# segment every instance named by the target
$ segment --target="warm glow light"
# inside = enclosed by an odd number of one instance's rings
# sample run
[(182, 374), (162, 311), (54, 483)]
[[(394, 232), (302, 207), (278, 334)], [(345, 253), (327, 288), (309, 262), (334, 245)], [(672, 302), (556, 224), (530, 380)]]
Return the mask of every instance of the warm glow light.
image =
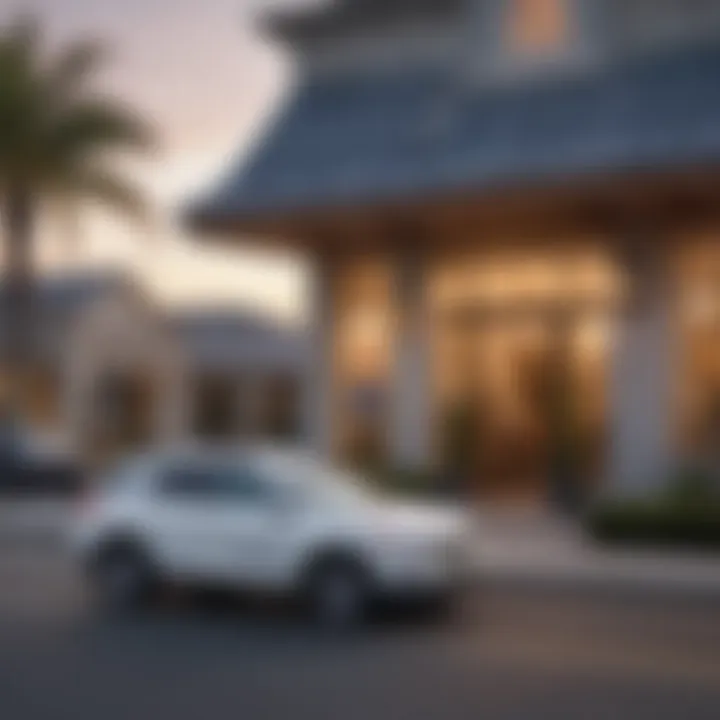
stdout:
[(594, 320), (587, 320), (579, 327), (578, 334), (578, 348), (581, 354), (586, 355), (596, 355), (608, 347), (611, 335), (611, 330), (609, 322), (605, 319), (596, 319)]
[(361, 352), (377, 351), (382, 346), (385, 335), (385, 325), (381, 313), (373, 311), (371, 308), (357, 313), (353, 320), (350, 331), (351, 333), (353, 347)]
[(556, 49), (566, 40), (568, 29), (568, 10), (566, 0), (514, 0), (510, 9), (511, 14), (509, 27), (510, 41), (510, 46), (524, 54), (539, 54)]
[(692, 294), (688, 299), (686, 305), (687, 318), (692, 326), (699, 327), (707, 327), (716, 323), (720, 314), (720, 305), (718, 296), (712, 289), (705, 287), (701, 287)]

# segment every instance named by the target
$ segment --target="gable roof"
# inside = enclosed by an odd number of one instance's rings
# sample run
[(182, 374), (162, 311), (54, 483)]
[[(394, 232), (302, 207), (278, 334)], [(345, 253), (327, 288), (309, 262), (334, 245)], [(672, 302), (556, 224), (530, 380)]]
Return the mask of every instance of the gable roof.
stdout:
[(342, 206), (411, 199), (439, 192), (478, 191), (520, 183), (570, 179), (587, 173), (702, 165), (720, 162), (720, 43), (629, 60), (572, 77), (490, 88), (461, 87), (448, 73), (414, 70), (390, 74), (327, 78), (307, 83), (298, 89), (250, 162), (236, 165), (216, 189), (190, 211), (196, 225)]
[[(70, 337), (76, 320), (83, 311), (96, 302), (119, 293), (128, 292), (134, 287), (131, 281), (121, 273), (89, 271), (66, 273), (39, 278), (33, 290), (37, 351), (41, 360), (52, 363), (57, 361)], [(8, 303), (7, 286), (0, 281), (0, 353), (5, 349), (6, 342)]]
[(302, 370), (309, 355), (308, 337), (302, 330), (277, 321), (267, 315), (234, 309), (202, 309), (181, 313), (177, 313), (169, 318), (169, 325), (176, 334), (194, 366), (206, 371), (235, 372), (242, 368), (254, 367), (272, 372), (288, 372), (296, 374)]

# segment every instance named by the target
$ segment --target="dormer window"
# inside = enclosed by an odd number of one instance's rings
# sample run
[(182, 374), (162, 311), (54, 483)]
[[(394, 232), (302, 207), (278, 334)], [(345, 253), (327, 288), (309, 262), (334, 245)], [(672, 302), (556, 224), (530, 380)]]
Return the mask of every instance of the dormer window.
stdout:
[(569, 0), (511, 0), (508, 4), (507, 28), (508, 38), (508, 45), (512, 53), (530, 59), (538, 59), (559, 54), (569, 42), (570, 25)]

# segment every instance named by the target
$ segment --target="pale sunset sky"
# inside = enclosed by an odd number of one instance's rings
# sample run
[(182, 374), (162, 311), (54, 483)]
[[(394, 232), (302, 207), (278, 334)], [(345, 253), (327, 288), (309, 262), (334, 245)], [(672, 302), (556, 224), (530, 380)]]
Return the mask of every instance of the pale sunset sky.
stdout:
[(195, 238), (188, 237), (177, 224), (174, 208), (216, 179), (238, 153), (252, 148), (254, 139), (283, 98), (294, 78), (292, 60), (257, 33), (257, 13), (272, 6), (299, 4), (305, 0), (63, 0), (0, 0), (0, 27), (19, 15), (31, 13), (40, 19), (52, 43), (74, 38), (96, 37), (108, 42), (110, 58), (98, 84), (100, 89), (128, 101), (152, 121), (161, 143), (158, 153), (132, 172), (158, 206), (158, 220), (149, 226), (132, 225), (88, 208), (80, 216), (76, 243), (59, 242), (59, 237), (68, 235), (68, 226), (47, 217), (41, 238), (40, 263), (48, 268), (75, 266), (118, 266), (136, 274), (164, 301), (183, 304), (238, 304), (254, 306), (292, 317), (297, 311), (301, 298), (302, 274), (295, 258), (238, 250), (205, 247)]

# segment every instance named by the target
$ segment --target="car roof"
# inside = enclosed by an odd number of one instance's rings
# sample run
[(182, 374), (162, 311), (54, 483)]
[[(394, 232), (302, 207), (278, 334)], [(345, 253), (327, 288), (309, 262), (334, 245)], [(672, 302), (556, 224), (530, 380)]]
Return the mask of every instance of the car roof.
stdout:
[(237, 442), (190, 442), (139, 453), (131, 458), (145, 464), (158, 465), (173, 462), (196, 462), (220, 460), (234, 462), (246, 461), (272, 464), (277, 467), (297, 462), (301, 463), (319, 462), (319, 457), (301, 446), (275, 443)]

